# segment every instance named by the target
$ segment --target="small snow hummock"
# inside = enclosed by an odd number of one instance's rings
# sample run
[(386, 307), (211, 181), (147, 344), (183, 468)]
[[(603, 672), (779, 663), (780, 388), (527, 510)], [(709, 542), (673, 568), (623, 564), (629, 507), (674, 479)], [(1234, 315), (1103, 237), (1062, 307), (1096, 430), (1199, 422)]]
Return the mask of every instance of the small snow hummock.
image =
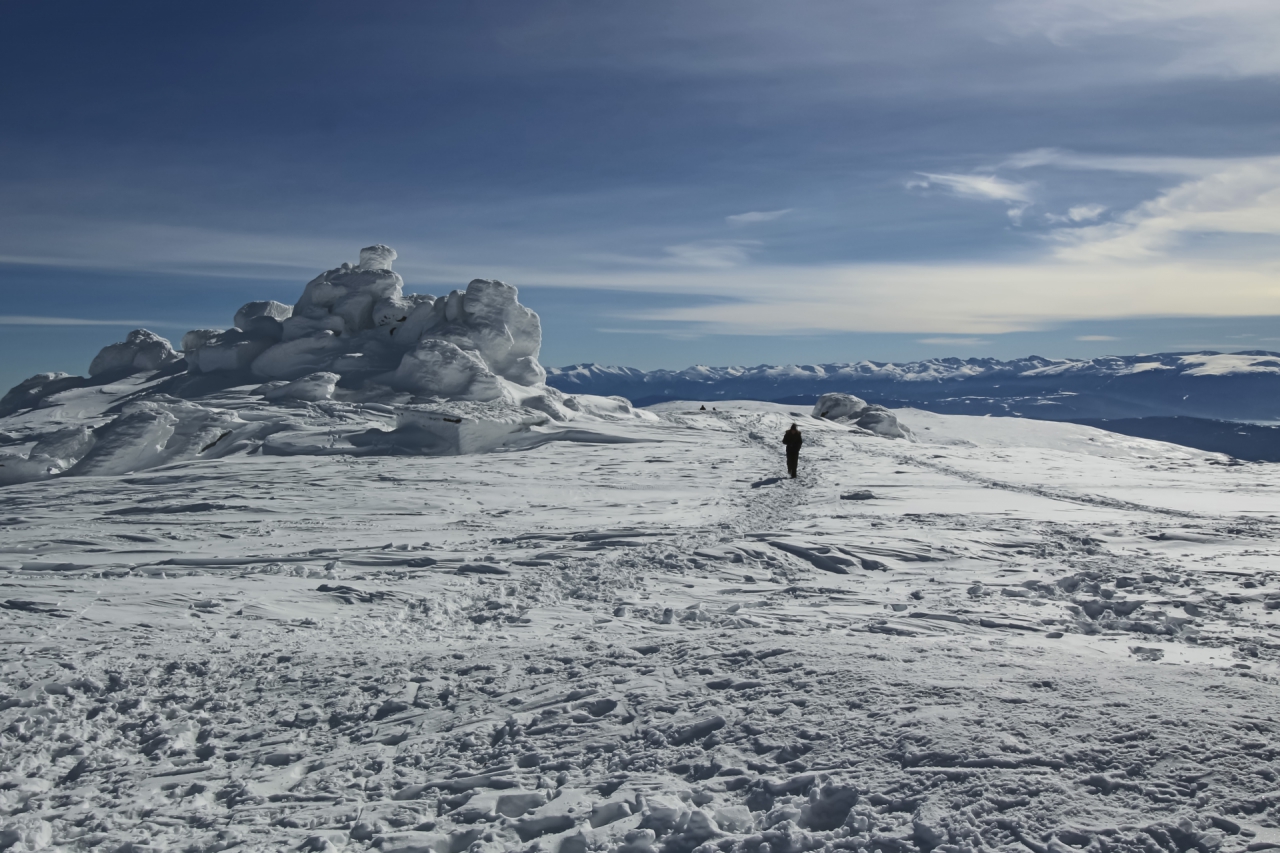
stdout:
[[(0, 452), (0, 485), (81, 473), (120, 473), (172, 462), (238, 452), (309, 453), (458, 453), (531, 446), (547, 440), (589, 440), (590, 429), (558, 430), (556, 423), (655, 419), (620, 398), (572, 397), (545, 385), (546, 372), (537, 360), (541, 345), (541, 318), (518, 301), (518, 289), (500, 281), (479, 278), (443, 296), (405, 293), (403, 278), (392, 270), (396, 250), (381, 244), (361, 249), (358, 264), (343, 263), (308, 282), (295, 305), (253, 300), (236, 311), (232, 328), (193, 330), (183, 335), (180, 354), (166, 340), (146, 330), (133, 330), (125, 341), (105, 347), (92, 362), (88, 378), (46, 373), (25, 381), (0, 399), (0, 417), (46, 408), (56, 428), (45, 432), (32, 423), (23, 437), (26, 453)], [(68, 430), (67, 419), (81, 422)]]
[(867, 403), (863, 400), (853, 395), (841, 393), (828, 393), (821, 396), (811, 412), (814, 417), (846, 423), (860, 430), (886, 438), (911, 438), (911, 431), (899, 422), (894, 414), (882, 406)]

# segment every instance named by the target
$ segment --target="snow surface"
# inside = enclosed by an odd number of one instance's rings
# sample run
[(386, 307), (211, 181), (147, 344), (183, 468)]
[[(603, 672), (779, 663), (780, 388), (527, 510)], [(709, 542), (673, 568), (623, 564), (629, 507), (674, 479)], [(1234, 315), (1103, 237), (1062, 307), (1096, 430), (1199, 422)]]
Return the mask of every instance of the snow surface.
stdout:
[[(712, 412), (676, 402), (655, 407), (655, 418), (592, 422), (612, 443), (549, 442), (522, 452), (453, 456), (201, 454), (137, 472), (54, 479), (0, 489), (0, 640), (0, 845), (12, 850), (588, 851), (975, 851), (1209, 853), (1280, 847), (1278, 482), (1272, 468), (1069, 424), (896, 411), (917, 441), (889, 441), (786, 405), (717, 402)], [(368, 404), (290, 401), (293, 418), (273, 448), (325, 441), (339, 423), (354, 423), (344, 442), (378, 417)], [(61, 395), (18, 419), (93, 417), (165, 379), (142, 375)], [(385, 423), (410, 443), (444, 411), (386, 406)], [(196, 441), (182, 404), (150, 400), (158, 409), (117, 426), (153, 435), (162, 409)], [(798, 481), (785, 478), (780, 437), (792, 420), (806, 433)], [(214, 431), (261, 416), (251, 405), (204, 403)], [(504, 410), (511, 424), (533, 410), (512, 404)], [(492, 410), (477, 429), (502, 428)]]

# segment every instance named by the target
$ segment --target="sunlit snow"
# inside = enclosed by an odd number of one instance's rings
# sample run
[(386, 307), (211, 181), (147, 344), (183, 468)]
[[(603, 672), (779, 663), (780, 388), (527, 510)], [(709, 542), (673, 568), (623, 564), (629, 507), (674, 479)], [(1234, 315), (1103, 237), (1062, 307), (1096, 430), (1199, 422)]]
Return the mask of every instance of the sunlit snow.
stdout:
[[(400, 297), (385, 254), (314, 280), (297, 307), (251, 302), (232, 331), (200, 333), (183, 348), (200, 372), (143, 334), (103, 353), (92, 378), (43, 377), (11, 393), (0, 426), (8, 484), (0, 493), (0, 817), (0, 850), (257, 851), (744, 853), (852, 850), (883, 853), (1260, 851), (1280, 846), (1278, 483), (1271, 467), (1070, 424), (886, 410), (846, 394), (824, 395), (813, 408), (754, 402), (663, 403), (643, 412), (618, 399), (565, 396), (540, 384), (531, 316), (493, 282), (441, 299)], [(805, 433), (798, 480), (786, 478), (780, 438), (792, 422)]]

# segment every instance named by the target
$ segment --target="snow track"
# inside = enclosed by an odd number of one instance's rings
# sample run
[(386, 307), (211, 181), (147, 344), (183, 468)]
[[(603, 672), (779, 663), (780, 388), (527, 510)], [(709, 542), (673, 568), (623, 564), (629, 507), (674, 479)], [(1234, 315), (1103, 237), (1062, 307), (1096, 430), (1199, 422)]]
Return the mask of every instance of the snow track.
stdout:
[[(1271, 470), (1071, 426), (1022, 422), (1023, 435), (983, 435), (980, 420), (901, 413), (923, 441), (910, 445), (862, 436), (764, 404), (720, 405), (707, 414), (665, 405), (662, 423), (633, 428), (644, 443), (545, 446), (528, 452), (442, 458), (234, 458), (122, 476), (56, 480), (0, 490), (0, 762), (0, 842), (10, 849), (499, 851), (802, 851), (1245, 851), (1280, 846), (1279, 568), (1273, 531), (1280, 504)], [(799, 481), (786, 480), (777, 441), (792, 418), (806, 431)]]

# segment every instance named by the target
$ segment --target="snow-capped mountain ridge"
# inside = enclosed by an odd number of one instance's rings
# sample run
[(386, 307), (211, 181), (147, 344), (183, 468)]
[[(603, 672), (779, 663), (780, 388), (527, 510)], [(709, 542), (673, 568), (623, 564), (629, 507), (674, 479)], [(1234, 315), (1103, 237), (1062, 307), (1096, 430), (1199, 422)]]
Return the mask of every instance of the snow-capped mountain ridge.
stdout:
[(941, 357), (912, 362), (882, 362), (869, 360), (833, 363), (712, 367), (699, 364), (683, 370), (642, 371), (635, 368), (587, 363), (548, 369), (548, 374), (560, 381), (582, 381), (579, 377), (609, 377), (644, 378), (648, 381), (670, 378), (701, 379), (712, 381), (749, 376), (783, 376), (835, 377), (852, 375), (909, 381), (930, 381), (996, 375), (1023, 376), (1049, 375), (1070, 372), (1104, 375), (1124, 375), (1150, 369), (1175, 370), (1195, 375), (1264, 372), (1280, 375), (1280, 353), (1258, 350), (1233, 353), (1214, 352), (1141, 354), (1129, 356), (1108, 356), (1091, 359), (1056, 359), (1030, 355), (1024, 358), (1005, 361), (993, 358), (973, 358)]
[[(1205, 352), (1164, 353), (1079, 359), (1053, 359), (1034, 355), (1014, 360), (945, 357), (905, 363), (863, 361), (848, 363), (714, 367), (699, 365), (683, 370), (640, 371), (633, 368), (584, 364), (548, 370), (548, 384), (567, 392), (626, 396), (643, 404), (661, 399), (785, 399), (842, 390), (877, 402), (908, 403), (930, 409), (975, 414), (1017, 414), (1057, 420), (1090, 417), (1188, 416), (1235, 420), (1274, 420), (1280, 418), (1280, 353), (1257, 350), (1233, 353)], [(1021, 411), (1035, 404), (1035, 412)]]

